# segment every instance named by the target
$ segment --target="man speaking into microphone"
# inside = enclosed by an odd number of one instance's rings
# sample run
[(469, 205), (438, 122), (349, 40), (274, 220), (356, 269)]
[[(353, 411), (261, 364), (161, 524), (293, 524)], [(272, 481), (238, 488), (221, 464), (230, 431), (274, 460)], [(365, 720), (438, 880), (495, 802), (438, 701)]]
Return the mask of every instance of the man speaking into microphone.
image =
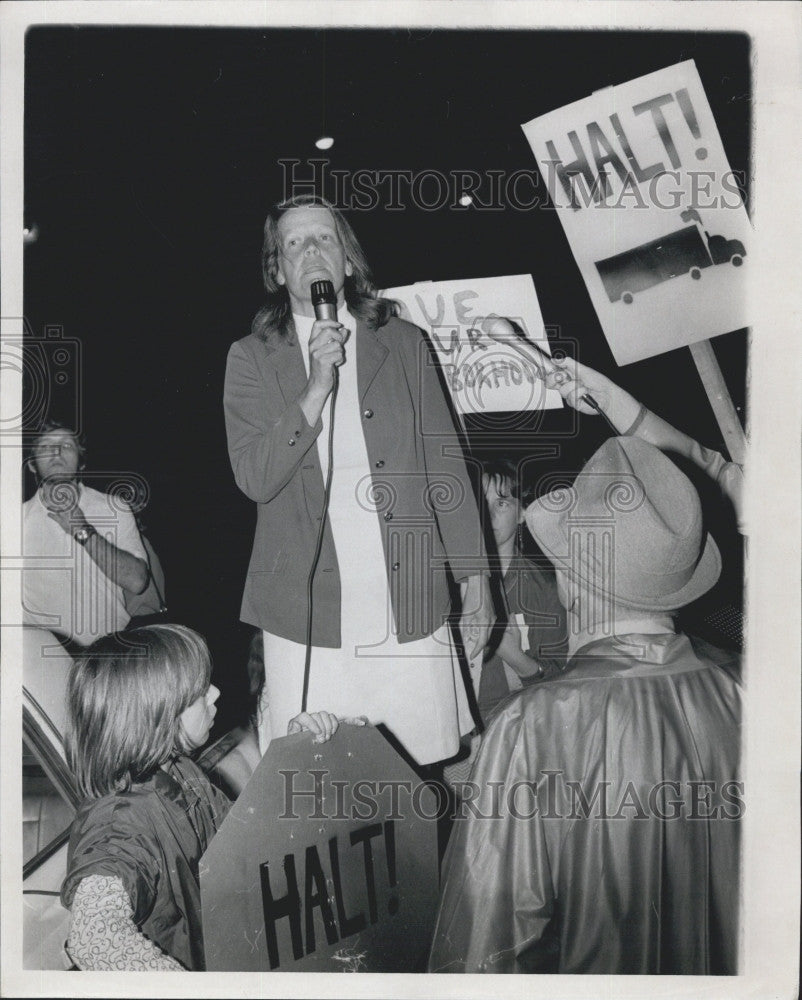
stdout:
[(451, 609), (449, 578), (460, 584), (462, 603), (461, 629), (466, 651), (472, 658), (486, 646), (493, 617), (479, 514), (446, 399), (420, 329), (398, 318), (393, 302), (378, 297), (365, 256), (350, 225), (338, 210), (320, 198), (302, 197), (280, 203), (271, 210), (265, 223), (262, 266), (267, 301), (254, 320), (251, 334), (231, 346), (227, 364), (224, 401), (229, 454), (238, 487), (257, 504), (257, 525), (241, 611), (241, 620), (263, 629), (265, 674), (258, 729), (262, 753), (274, 736), (285, 735), (289, 719), (302, 709), (307, 631), (312, 631), (306, 709), (362, 716), (385, 727), (416, 764), (427, 765), (455, 755), (461, 736), (474, 728), (465, 688), (446, 622)]

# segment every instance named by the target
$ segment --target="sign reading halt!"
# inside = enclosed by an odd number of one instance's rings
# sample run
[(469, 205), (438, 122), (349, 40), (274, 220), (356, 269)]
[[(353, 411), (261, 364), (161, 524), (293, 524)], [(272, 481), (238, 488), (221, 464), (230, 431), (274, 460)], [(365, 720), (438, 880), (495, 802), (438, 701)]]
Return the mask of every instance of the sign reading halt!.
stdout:
[(532, 149), (617, 364), (625, 365), (748, 326), (751, 316), (747, 285), (753, 252), (752, 230), (741, 196), (738, 176), (732, 171), (695, 63), (689, 60), (604, 90), (527, 122), (522, 127)]
[(326, 971), (409, 972), (424, 971), (438, 902), (437, 795), (419, 780), (375, 728), (342, 725), (328, 743), (317, 744), (308, 732), (274, 740), (201, 860), (200, 875), (206, 966), (209, 971)]

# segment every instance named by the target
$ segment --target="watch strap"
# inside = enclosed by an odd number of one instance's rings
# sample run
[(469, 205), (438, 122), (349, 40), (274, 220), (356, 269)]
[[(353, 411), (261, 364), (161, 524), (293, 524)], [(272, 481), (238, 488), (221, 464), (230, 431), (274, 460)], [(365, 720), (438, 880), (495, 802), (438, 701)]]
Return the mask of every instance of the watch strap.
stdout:
[(96, 529), (91, 525), (85, 525), (74, 532), (73, 536), (77, 542), (83, 546), (85, 546), (90, 538), (97, 533)]

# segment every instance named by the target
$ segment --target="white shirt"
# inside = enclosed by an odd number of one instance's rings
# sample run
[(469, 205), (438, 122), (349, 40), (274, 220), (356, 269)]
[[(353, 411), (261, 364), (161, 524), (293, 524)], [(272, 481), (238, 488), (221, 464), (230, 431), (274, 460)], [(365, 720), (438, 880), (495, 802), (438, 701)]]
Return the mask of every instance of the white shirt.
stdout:
[[(23, 623), (57, 631), (83, 645), (88, 645), (100, 637), (125, 628), (129, 620), (122, 589), (105, 576), (86, 550), (50, 516), (38, 493), (23, 505)], [(80, 485), (78, 502), (87, 520), (103, 537), (117, 548), (146, 561), (146, 556), (134, 517), (127, 505), (117, 497)]]

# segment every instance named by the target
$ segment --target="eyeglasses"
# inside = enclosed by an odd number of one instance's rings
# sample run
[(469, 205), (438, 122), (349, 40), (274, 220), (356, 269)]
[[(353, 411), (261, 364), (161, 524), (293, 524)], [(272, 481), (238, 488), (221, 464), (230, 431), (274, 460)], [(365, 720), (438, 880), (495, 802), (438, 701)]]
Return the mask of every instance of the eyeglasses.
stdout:
[(75, 442), (71, 440), (67, 440), (57, 443), (44, 444), (36, 446), (35, 451), (36, 456), (42, 458), (53, 457), (64, 451), (71, 452), (77, 452), (77, 446)]

